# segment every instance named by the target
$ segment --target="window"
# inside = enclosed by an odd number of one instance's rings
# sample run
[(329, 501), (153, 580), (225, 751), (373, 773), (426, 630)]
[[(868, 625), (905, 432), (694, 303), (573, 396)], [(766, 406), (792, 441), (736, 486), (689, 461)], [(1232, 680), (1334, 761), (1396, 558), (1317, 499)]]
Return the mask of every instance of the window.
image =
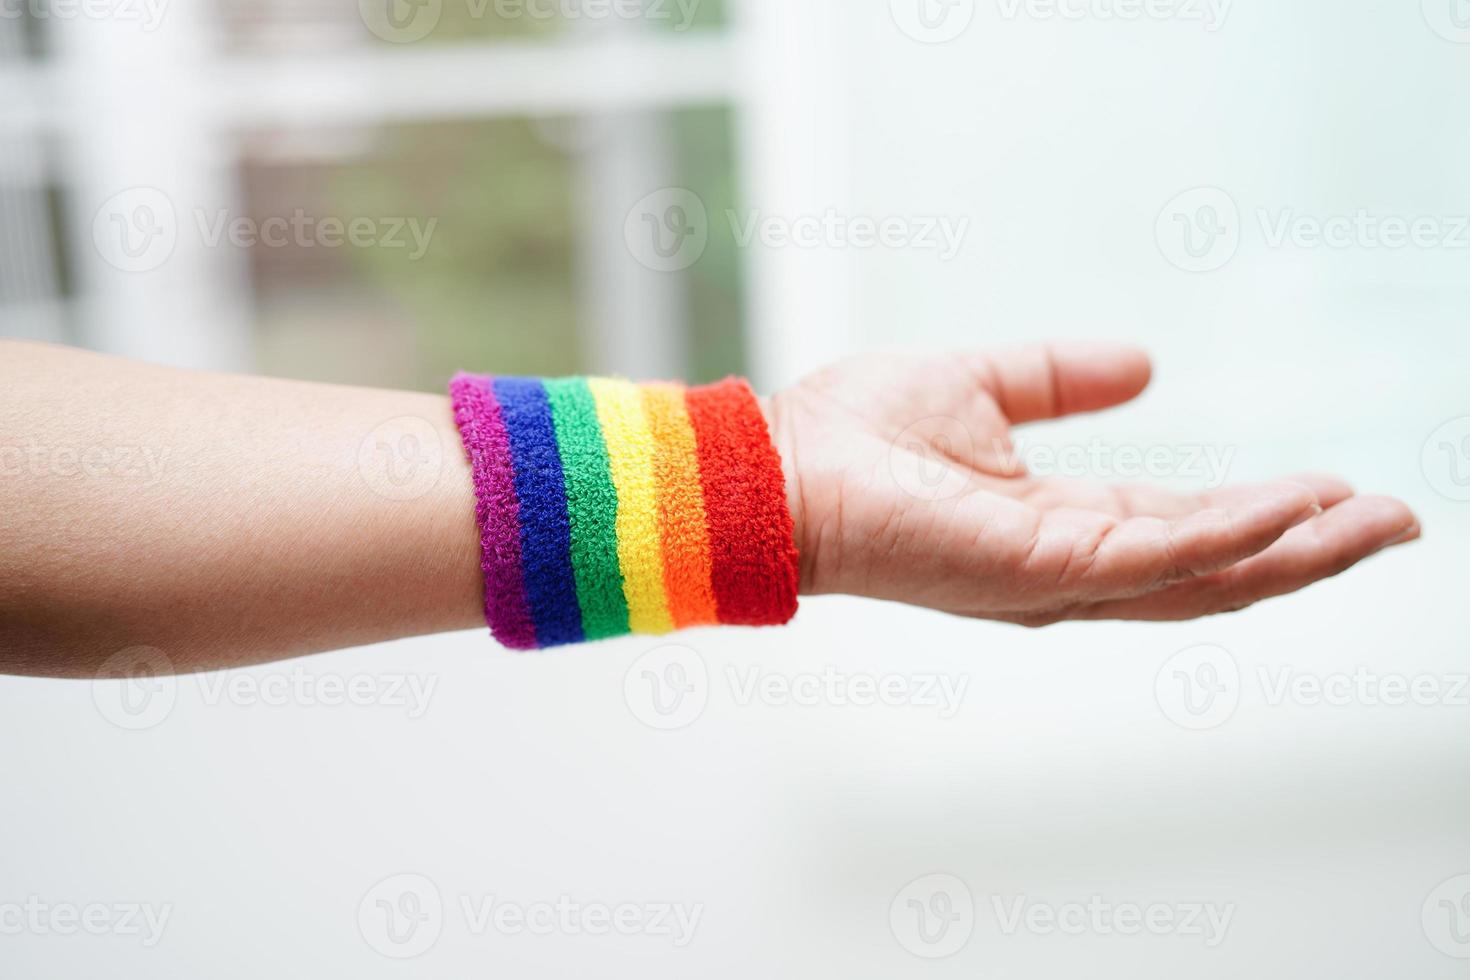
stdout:
[[(0, 71), (19, 80), (0, 157), (0, 203), (8, 233), (0, 245), (0, 333), (79, 342), (133, 356), (315, 379), (439, 389), (457, 366), (545, 374), (593, 371), (706, 379), (746, 369), (744, 263), (731, 223), (712, 220), (695, 262), (647, 262), (629, 237), (640, 233), (633, 206), (666, 193), (693, 194), (709, 216), (733, 210), (738, 196), (735, 74), (723, 3), (652, 0), (632, 17), (626, 4), (580, 6), (567, 0), (212, 0), (162, 6), (158, 24), (41, 11), (28, 21), (0, 20)], [(51, 90), (83, 80), (87, 98), (66, 104)]]

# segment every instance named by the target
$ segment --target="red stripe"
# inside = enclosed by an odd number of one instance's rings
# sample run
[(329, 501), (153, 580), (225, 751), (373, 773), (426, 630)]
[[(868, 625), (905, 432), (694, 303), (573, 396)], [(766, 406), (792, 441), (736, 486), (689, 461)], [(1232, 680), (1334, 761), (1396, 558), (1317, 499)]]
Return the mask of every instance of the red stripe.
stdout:
[(780, 459), (773, 445), (761, 409), (746, 381), (730, 378), (716, 384), (688, 389), (685, 400), (696, 440), (712, 557), (712, 584), (721, 623), (741, 625), (773, 625), (788, 622), (796, 610), (799, 570)]

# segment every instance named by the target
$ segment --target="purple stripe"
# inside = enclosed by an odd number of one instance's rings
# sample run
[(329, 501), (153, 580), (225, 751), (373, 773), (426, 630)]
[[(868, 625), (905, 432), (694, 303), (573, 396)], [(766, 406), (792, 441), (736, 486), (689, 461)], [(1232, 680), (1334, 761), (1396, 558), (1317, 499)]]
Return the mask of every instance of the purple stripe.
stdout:
[(538, 647), (523, 574), (519, 512), (509, 440), (501, 409), (493, 394), (489, 377), (460, 373), (451, 382), (450, 391), (457, 424), (471, 463), (476, 499), (476, 516), (480, 528), (485, 589), (485, 616), (494, 636), (505, 646), (526, 651)]

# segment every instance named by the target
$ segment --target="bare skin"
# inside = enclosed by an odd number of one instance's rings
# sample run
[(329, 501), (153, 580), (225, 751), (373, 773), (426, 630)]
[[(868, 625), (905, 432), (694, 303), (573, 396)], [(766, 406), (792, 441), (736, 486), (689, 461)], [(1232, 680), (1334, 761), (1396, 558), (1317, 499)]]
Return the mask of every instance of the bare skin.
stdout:
[[(237, 666), (406, 636), (482, 626), (481, 582), (471, 480), (444, 396), (179, 371), (48, 345), (0, 343), (0, 673), (87, 677), (113, 672), (118, 652), (146, 645), (179, 671)], [(861, 358), (839, 363), (764, 403), (784, 463), (806, 594), (838, 592), (901, 601), (963, 615), (1039, 626), (1064, 619), (1183, 619), (1237, 609), (1336, 574), (1377, 551), (1418, 537), (1419, 524), (1404, 503), (1358, 495), (1338, 479), (1316, 476), (1193, 497), (1099, 483), (1031, 478), (1005, 453), (1011, 425), (1120, 404), (1147, 386), (1148, 359), (1133, 348), (1055, 345), (930, 359)], [(381, 438), (399, 439), (406, 420), (430, 462), (430, 479), (403, 492), (377, 468)], [(934, 478), (921, 421), (947, 417), (964, 437), (935, 444), (949, 453), (954, 473), (941, 500), (914, 493)]]
[[(115, 652), (137, 646), (157, 647), (179, 671), (259, 662), (409, 635), (480, 625), (480, 571), (469, 474), (445, 397), (168, 369), (60, 347), (0, 343), (0, 446), (44, 449), (33, 458), (0, 457), (0, 648), (0, 672), (91, 677)], [(424, 419), (437, 430), (443, 467), (438, 480), (422, 496), (400, 501), (378, 493), (359, 465), (359, 450), (381, 423), (404, 417)], [(101, 447), (95, 476), (79, 471), (63, 448)], [(124, 449), (132, 449), (126, 467), (143, 472), (116, 473)]]
[[(800, 535), (804, 592), (845, 593), (900, 601), (962, 615), (1039, 626), (1069, 619), (1182, 620), (1239, 609), (1337, 574), (1377, 551), (1418, 538), (1420, 524), (1406, 505), (1389, 497), (1358, 496), (1340, 479), (1308, 473), (1263, 486), (1234, 487), (1203, 495), (1180, 495), (1149, 487), (1059, 478), (1035, 479), (1019, 468), (1011, 447), (1012, 425), (1106, 408), (1131, 400), (1147, 386), (1152, 371), (1146, 355), (1131, 347), (1073, 343), (919, 358), (868, 356), (840, 362), (772, 398), (773, 431), (784, 458)], [(927, 444), (948, 451), (954, 478), (938, 499), (926, 500), (913, 492), (935, 482), (922, 421), (939, 417), (946, 441)]]

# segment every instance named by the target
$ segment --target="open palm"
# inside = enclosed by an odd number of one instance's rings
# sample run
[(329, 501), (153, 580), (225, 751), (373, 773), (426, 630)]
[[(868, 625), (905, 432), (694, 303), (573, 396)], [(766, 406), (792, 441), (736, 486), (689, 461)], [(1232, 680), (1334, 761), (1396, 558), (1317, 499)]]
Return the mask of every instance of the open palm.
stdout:
[(1359, 495), (1337, 478), (1303, 474), (1279, 483), (1184, 496), (1149, 487), (1030, 476), (1016, 459), (1011, 442), (1012, 425), (1110, 407), (1135, 397), (1149, 382), (1147, 355), (1122, 345), (1069, 344), (919, 358), (869, 355), (841, 362), (772, 397), (769, 404), (772, 431), (785, 463), (806, 592), (853, 594), (901, 601), (961, 614), (1039, 626), (1067, 619), (1183, 619), (1238, 609), (1339, 573), (1377, 550), (1418, 537), (1418, 520), (1402, 502)]

